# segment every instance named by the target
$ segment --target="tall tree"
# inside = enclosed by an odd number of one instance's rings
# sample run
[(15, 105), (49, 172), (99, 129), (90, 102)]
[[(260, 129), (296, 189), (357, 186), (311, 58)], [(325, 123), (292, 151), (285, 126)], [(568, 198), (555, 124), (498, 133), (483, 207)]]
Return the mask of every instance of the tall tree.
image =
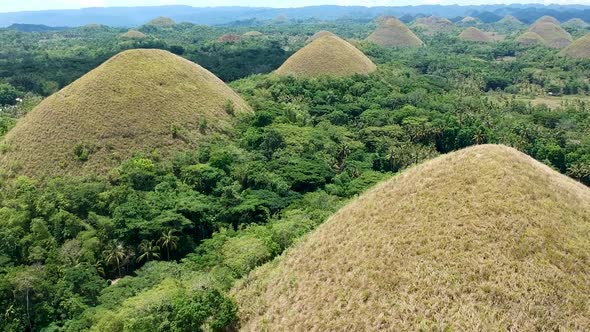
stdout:
[(126, 259), (128, 254), (125, 248), (122, 243), (113, 241), (103, 252), (104, 259), (107, 265), (115, 266), (118, 272), (118, 276), (120, 277), (122, 276), (121, 271), (121, 267), (124, 263)]
[(161, 247), (165, 247), (167, 251), (167, 260), (170, 260), (170, 250), (172, 249), (176, 249), (179, 238), (175, 236), (176, 230), (170, 229), (164, 232), (163, 232), (159, 240), (158, 239), (158, 243)]

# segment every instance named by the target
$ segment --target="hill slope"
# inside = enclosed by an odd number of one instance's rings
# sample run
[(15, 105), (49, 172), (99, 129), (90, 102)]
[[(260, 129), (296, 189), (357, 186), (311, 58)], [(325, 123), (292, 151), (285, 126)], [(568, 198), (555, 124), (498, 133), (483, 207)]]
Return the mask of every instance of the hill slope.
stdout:
[(424, 45), (424, 43), (402, 22), (395, 18), (387, 18), (381, 23), (375, 31), (368, 36), (367, 40), (374, 42), (384, 47), (415, 47)]
[(276, 74), (283, 75), (304, 76), (309, 77), (325, 75), (336, 76), (348, 76), (356, 74), (367, 74), (376, 70), (376, 66), (370, 59), (354, 46), (346, 41), (334, 35), (325, 35), (325, 36), (315, 39), (290, 57), (281, 67), (276, 70)]
[(536, 33), (531, 31), (526, 31), (526, 32), (519, 36), (516, 40), (519, 44), (526, 46), (531, 46), (537, 44), (544, 44), (544, 42), (543, 38)]
[(493, 38), (487, 34), (480, 30), (474, 27), (470, 27), (466, 29), (459, 35), (460, 39), (465, 41), (480, 42), (492, 42)]
[(313, 233), (285, 254), (281, 259), (259, 269), (241, 282), (233, 292), (239, 304), (243, 331), (317, 331), (498, 330), (589, 330), (590, 323), (590, 189), (513, 149), (504, 146), (484, 145), (445, 155), (409, 170), (369, 191), (339, 211)]
[(575, 41), (571, 44), (562, 50), (561, 49), (560, 55), (579, 59), (586, 59), (590, 58), (590, 34), (588, 34), (583, 37)]
[(45, 100), (19, 122), (15, 128), (6, 135), (4, 145), (9, 147), (7, 152), (0, 154), (0, 168), (12, 169), (19, 174), (35, 175), (56, 174), (81, 174), (103, 172), (135, 152), (151, 153), (155, 151), (164, 158), (174, 151), (186, 149), (195, 145), (202, 135), (214, 130), (222, 131), (230, 125), (230, 116), (224, 107), (232, 102), (236, 113), (250, 111), (245, 102), (218, 78), (202, 67), (166, 51), (158, 50), (132, 50), (118, 54), (81, 78)]
[(557, 24), (550, 22), (549, 18), (543, 20), (543, 17), (530, 27), (529, 31), (537, 33), (544, 41), (544, 43), (547, 47), (556, 48), (563, 48), (569, 45), (573, 40), (572, 36), (566, 31)]

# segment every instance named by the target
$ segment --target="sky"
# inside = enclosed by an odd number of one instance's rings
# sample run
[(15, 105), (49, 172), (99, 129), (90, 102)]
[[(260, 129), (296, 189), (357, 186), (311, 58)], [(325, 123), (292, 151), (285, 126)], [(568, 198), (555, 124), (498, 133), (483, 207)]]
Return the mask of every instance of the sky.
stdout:
[(210, 0), (206, 1), (200, 0), (49, 0), (0, 0), (0, 12), (7, 12), (52, 9), (75, 9), (89, 7), (136, 6), (149, 6), (179, 4), (197, 7), (231, 6), (274, 7), (299, 7), (323, 4), (346, 5), (377, 6), (396, 6), (426, 4), (481, 4), (514, 3), (575, 4), (585, 4), (590, 5), (590, 0), (318, 0)]

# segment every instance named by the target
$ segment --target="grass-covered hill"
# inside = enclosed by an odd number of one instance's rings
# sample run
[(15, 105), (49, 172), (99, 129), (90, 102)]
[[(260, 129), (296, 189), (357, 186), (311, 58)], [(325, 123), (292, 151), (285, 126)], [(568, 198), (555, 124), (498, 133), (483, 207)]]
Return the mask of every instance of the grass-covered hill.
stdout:
[(534, 32), (530, 31), (526, 31), (526, 32), (519, 36), (516, 40), (516, 42), (524, 46), (530, 46), (538, 44), (543, 44), (544, 42), (543, 38), (538, 34)]
[(386, 47), (415, 47), (425, 45), (404, 23), (393, 17), (389, 17), (382, 22), (375, 31), (368, 36), (367, 40), (376, 43), (381, 46)]
[(492, 37), (479, 29), (474, 27), (470, 27), (466, 29), (459, 35), (460, 39), (465, 41), (478, 42), (485, 42), (483, 43), (491, 42), (493, 41)]
[(159, 27), (171, 27), (175, 25), (176, 23), (173, 19), (166, 17), (158, 17), (149, 21), (146, 25), (150, 26)]
[(372, 189), (342, 209), (279, 260), (255, 271), (233, 291), (241, 310), (241, 329), (245, 331), (279, 331), (476, 330), (484, 328), (488, 330), (586, 330), (590, 328), (590, 263), (590, 189), (511, 148), (495, 145), (481, 145), (446, 155), (413, 168)]
[(353, 45), (337, 36), (326, 35), (314, 40), (294, 54), (279, 68), (276, 70), (276, 74), (286, 76), (309, 77), (329, 75), (330, 76), (350, 76), (356, 74), (368, 74), (376, 70), (376, 65), (365, 55)]
[(552, 48), (556, 48), (560, 49), (565, 47), (572, 43), (573, 39), (571, 35), (561, 27), (559, 21), (553, 17), (545, 16), (538, 20), (530, 27), (529, 31), (537, 33), (544, 41), (545, 46)]
[(310, 42), (322, 37), (329, 36), (333, 37), (337, 37), (338, 36), (333, 33), (329, 31), (323, 30), (321, 31), (319, 31), (313, 35), (308, 39), (308, 42)]
[(243, 100), (219, 79), (202, 67), (166, 51), (156, 50), (132, 50), (118, 54), (97, 68), (57, 93), (49, 97), (19, 122), (13, 130), (9, 132), (2, 143), (4, 152), (0, 155), (0, 168), (19, 174), (42, 175), (102, 173), (137, 152), (164, 158), (177, 151), (193, 147), (204, 136), (227, 129), (230, 125), (232, 115), (250, 111)]
[(590, 58), (590, 34), (589, 34), (575, 41), (560, 52), (560, 56), (561, 55), (577, 59), (586, 59)]

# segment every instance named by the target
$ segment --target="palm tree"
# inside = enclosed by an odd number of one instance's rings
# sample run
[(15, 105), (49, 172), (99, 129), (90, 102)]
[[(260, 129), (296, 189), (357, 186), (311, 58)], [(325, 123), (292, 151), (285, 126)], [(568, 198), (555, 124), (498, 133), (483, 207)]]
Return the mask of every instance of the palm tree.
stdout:
[(176, 230), (170, 229), (167, 231), (162, 233), (162, 235), (158, 241), (158, 244), (162, 247), (166, 247), (167, 253), (167, 259), (170, 260), (170, 249), (176, 249), (177, 247), (177, 243), (179, 239), (178, 237), (173, 234), (176, 233)]
[(159, 259), (160, 257), (159, 250), (160, 252), (160, 247), (156, 245), (155, 246), (153, 241), (145, 240), (143, 240), (139, 246), (138, 248), (141, 255), (138, 256), (137, 261), (138, 262), (139, 262), (145, 259), (148, 262), (153, 259)]
[(122, 277), (121, 271), (121, 267), (125, 260), (127, 256), (127, 251), (121, 242), (112, 242), (103, 252), (103, 256), (105, 257), (105, 261), (107, 265), (112, 265), (116, 266), (118, 273), (119, 277)]

